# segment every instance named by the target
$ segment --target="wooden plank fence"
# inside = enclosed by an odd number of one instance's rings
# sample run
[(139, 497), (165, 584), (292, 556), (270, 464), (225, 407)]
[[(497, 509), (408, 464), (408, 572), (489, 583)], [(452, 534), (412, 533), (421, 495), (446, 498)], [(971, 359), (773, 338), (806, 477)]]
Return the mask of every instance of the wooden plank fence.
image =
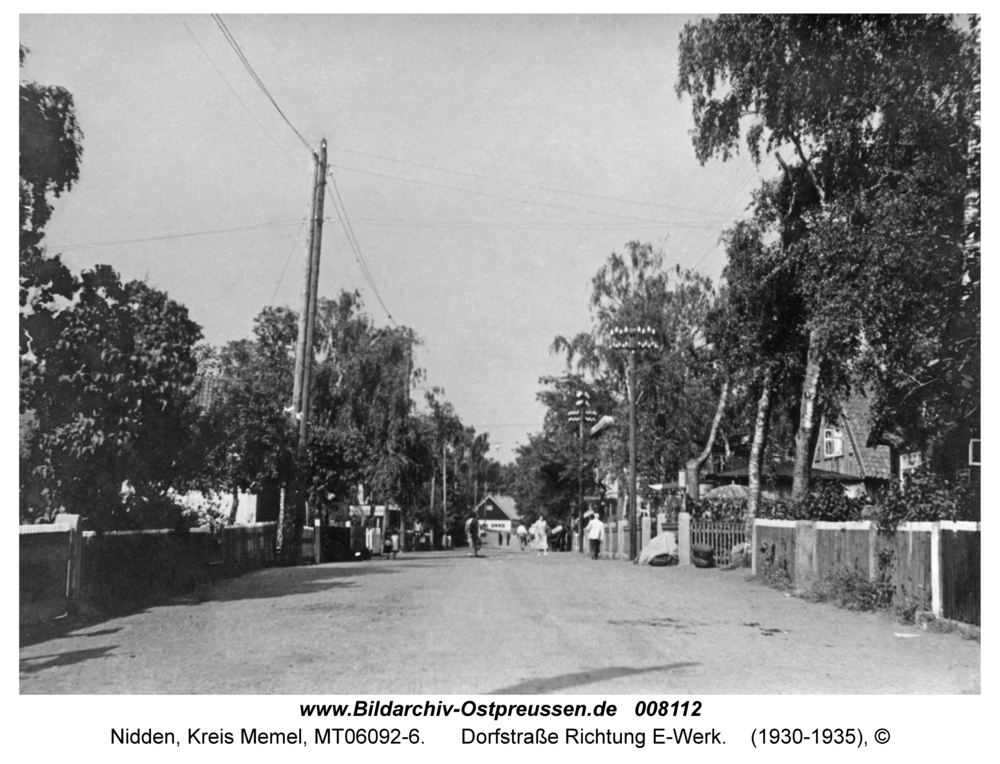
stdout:
[(895, 605), (908, 610), (932, 611), (936, 616), (978, 625), (981, 613), (981, 527), (976, 522), (905, 522), (894, 530), (880, 529), (870, 521), (843, 522), (758, 520), (754, 523), (753, 566), (756, 575), (781, 570), (795, 586), (805, 588), (814, 580), (842, 570), (855, 570), (871, 581), (884, 581), (890, 585)]
[(753, 556), (753, 572), (757, 575), (779, 574), (787, 576), (790, 581), (795, 581), (796, 539), (796, 530), (794, 522), (758, 520), (754, 523)]
[(275, 564), (277, 556), (277, 522), (266, 522), (239, 526), (227, 526), (222, 529), (221, 542), (223, 567), (227, 574), (247, 571)]
[(941, 602), (943, 617), (977, 625), (981, 625), (981, 533), (949, 529), (940, 532), (941, 586), (942, 593)]
[(892, 585), (893, 603), (903, 608), (923, 611), (932, 610), (932, 590), (931, 533), (902, 527), (895, 531), (879, 530), (876, 535), (877, 572), (873, 578), (885, 577)]

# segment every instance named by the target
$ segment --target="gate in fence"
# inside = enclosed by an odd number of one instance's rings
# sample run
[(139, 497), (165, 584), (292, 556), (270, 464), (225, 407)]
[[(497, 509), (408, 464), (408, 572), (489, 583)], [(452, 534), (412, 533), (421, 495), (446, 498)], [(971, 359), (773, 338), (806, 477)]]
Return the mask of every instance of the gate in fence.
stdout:
[(700, 544), (711, 547), (714, 551), (714, 557), (716, 565), (721, 567), (728, 566), (732, 561), (732, 548), (746, 541), (745, 528), (744, 523), (737, 523), (706, 521), (692, 521), (690, 525), (691, 531), (690, 545)]

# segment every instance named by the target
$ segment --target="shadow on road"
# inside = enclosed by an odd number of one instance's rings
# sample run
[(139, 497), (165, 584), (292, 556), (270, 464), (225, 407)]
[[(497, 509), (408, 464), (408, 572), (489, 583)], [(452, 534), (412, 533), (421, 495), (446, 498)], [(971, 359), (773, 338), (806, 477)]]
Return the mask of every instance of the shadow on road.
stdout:
[(553, 677), (535, 679), (488, 693), (494, 695), (528, 695), (554, 693), (589, 684), (642, 674), (670, 671), (701, 665), (696, 662), (683, 662), (645, 668), (611, 667), (589, 671), (585, 671)]
[(22, 658), (19, 663), (21, 674), (32, 674), (51, 668), (70, 665), (97, 658), (108, 657), (106, 653), (118, 646), (106, 646), (97, 648), (92, 648), (62, 653)]
[[(76, 632), (89, 628), (122, 615), (124, 613), (98, 613), (89, 611), (84, 614), (70, 615), (44, 622), (19, 627), (19, 647), (22, 648), (54, 639), (104, 636), (120, 631), (120, 627), (108, 628), (93, 632), (81, 633)], [(129, 612), (144, 612), (146, 608), (137, 608)]]

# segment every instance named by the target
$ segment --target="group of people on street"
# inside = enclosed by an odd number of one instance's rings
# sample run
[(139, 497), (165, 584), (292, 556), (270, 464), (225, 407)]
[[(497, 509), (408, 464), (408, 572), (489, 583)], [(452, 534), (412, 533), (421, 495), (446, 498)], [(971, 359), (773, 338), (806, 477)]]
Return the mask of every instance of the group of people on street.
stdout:
[[(548, 555), (549, 549), (549, 526), (544, 516), (540, 515), (529, 529), (523, 523), (519, 524), (516, 533), (521, 551), (526, 551), (529, 547), (534, 548), (539, 556)], [(589, 544), (591, 558), (595, 560), (600, 559), (600, 550), (605, 526), (599, 515), (595, 513), (584, 530)], [(470, 551), (469, 556), (478, 557), (481, 546), (480, 525), (476, 513), (471, 512), (465, 524), (465, 530)], [(499, 535), (498, 542), (503, 544), (503, 536)], [(509, 546), (509, 533), (506, 541)]]
[(547, 555), (549, 550), (549, 542), (548, 544), (549, 530), (548, 524), (543, 515), (538, 518), (528, 529), (522, 522), (517, 528), (516, 533), (521, 551), (526, 551), (530, 546), (536, 550), (539, 556)]
[(390, 528), (383, 539), (383, 553), (386, 559), (390, 558), (395, 559), (400, 550), (400, 538), (399, 531), (394, 528)]

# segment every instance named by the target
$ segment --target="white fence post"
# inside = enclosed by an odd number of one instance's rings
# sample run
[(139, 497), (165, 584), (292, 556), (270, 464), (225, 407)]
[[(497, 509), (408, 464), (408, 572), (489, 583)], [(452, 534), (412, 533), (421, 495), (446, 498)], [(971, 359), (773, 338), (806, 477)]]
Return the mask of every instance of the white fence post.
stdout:
[(678, 550), (678, 565), (689, 565), (692, 563), (691, 544), (691, 517), (690, 513), (684, 512), (680, 512), (678, 516), (678, 530), (677, 534)]
[(931, 609), (936, 618), (943, 617), (941, 560), (940, 543), (941, 521), (931, 523), (930, 551)]

